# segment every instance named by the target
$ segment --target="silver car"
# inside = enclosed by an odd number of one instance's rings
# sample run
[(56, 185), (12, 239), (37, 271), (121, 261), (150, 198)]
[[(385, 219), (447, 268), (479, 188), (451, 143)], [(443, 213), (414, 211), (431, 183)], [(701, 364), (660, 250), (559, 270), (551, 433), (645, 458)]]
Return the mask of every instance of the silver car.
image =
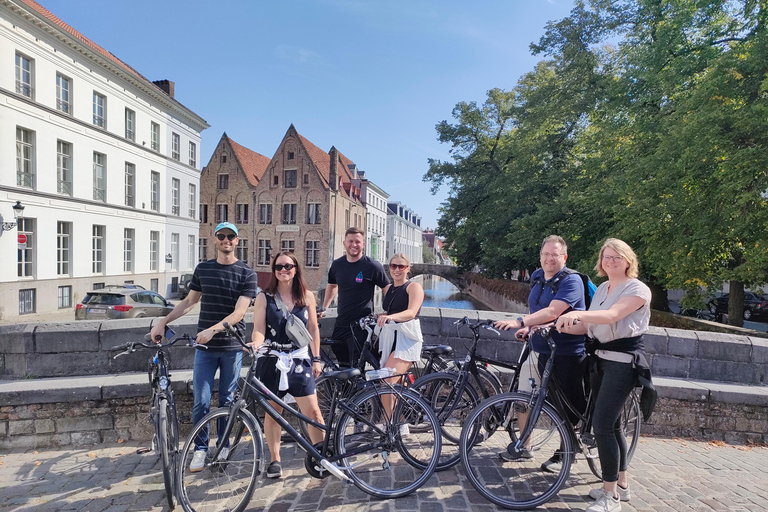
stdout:
[(111, 287), (88, 292), (82, 302), (76, 306), (75, 315), (76, 320), (121, 319), (166, 316), (175, 306), (157, 293), (133, 288), (120, 288)]

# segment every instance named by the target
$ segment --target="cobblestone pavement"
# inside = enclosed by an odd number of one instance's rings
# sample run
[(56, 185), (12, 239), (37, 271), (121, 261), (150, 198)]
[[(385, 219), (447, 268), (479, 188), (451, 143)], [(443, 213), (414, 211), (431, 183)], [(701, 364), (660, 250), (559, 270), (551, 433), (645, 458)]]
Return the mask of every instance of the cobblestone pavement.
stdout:
[[(157, 453), (136, 454), (137, 444), (125, 443), (117, 445), (39, 450), (13, 450), (0, 456), (0, 511), (78, 511), (91, 512), (156, 511), (167, 510), (160, 466)], [(764, 470), (768, 464), (768, 448), (760, 446), (733, 446), (720, 443), (677, 439), (643, 437), (630, 467), (632, 500), (623, 506), (623, 511), (768, 511), (768, 479)], [(247, 511), (383, 511), (418, 510), (423, 512), (460, 511), (484, 512), (498, 509), (478, 495), (459, 467), (435, 475), (425, 487), (410, 496), (396, 500), (382, 501), (371, 499), (352, 485), (343, 484), (336, 479), (315, 480), (305, 473), (301, 451), (291, 444), (284, 444), (283, 449), (284, 477), (278, 480), (263, 480), (257, 489)], [(540, 509), (547, 510), (583, 510), (588, 504), (587, 492), (599, 482), (593, 477), (584, 461), (580, 460), (574, 465), (570, 481), (557, 498)]]

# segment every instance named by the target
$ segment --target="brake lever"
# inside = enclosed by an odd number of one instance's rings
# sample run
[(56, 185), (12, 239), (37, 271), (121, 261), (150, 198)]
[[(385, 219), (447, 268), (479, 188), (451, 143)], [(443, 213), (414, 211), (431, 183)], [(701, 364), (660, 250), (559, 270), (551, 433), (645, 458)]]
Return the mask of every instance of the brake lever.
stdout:
[(500, 332), (492, 326), (490, 325), (484, 324), (483, 326), (484, 328), (493, 332), (497, 334), (498, 335), (500, 335)]
[(126, 355), (136, 351), (136, 349), (132, 347), (123, 352), (119, 353), (113, 357), (113, 360), (117, 359), (118, 357)]

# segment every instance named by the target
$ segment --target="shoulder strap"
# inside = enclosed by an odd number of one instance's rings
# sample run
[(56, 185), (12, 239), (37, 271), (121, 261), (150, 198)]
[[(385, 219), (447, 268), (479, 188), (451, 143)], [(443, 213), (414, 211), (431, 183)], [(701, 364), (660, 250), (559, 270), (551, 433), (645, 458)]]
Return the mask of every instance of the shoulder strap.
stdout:
[(287, 319), (289, 315), (293, 314), (291, 313), (290, 313), (280, 297), (279, 292), (276, 291), (273, 297), (277, 306), (282, 312), (285, 318)]

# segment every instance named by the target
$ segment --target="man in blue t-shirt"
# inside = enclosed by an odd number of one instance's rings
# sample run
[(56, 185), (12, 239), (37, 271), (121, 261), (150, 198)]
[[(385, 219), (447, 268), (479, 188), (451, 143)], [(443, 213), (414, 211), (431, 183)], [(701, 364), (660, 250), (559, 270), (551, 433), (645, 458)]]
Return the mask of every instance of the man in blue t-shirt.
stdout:
[[(243, 349), (238, 340), (223, 334), (223, 323), (227, 323), (244, 335), (245, 325), (243, 318), (253, 298), (258, 294), (257, 274), (245, 263), (236, 258), (235, 249), (239, 241), (237, 226), (225, 221), (215, 228), (214, 242), (217, 252), (216, 259), (203, 262), (197, 265), (189, 285), (189, 294), (165, 317), (152, 328), (151, 337), (158, 342), (163, 338), (167, 324), (182, 316), (197, 303), (201, 301), (196, 343), (206, 344), (208, 348), (196, 351), (193, 372), (193, 420), (195, 424), (209, 412), (215, 375), (219, 370), (219, 406), (223, 406), (230, 402), (236, 389), (242, 362)], [(203, 470), (208, 444), (208, 432), (204, 431), (195, 438), (195, 452), (190, 467), (191, 473)], [(227, 458), (223, 451), (220, 457)]]
[[(521, 339), (529, 334), (531, 327), (552, 322), (565, 312), (572, 310), (585, 310), (585, 294), (583, 282), (579, 275), (566, 273), (567, 245), (562, 237), (551, 235), (544, 239), (540, 253), (541, 268), (531, 275), (531, 290), (528, 298), (529, 314), (513, 320), (496, 322), (496, 327), (506, 330), (517, 329), (516, 337)], [(557, 347), (553, 368), (553, 373), (568, 399), (577, 410), (584, 411), (586, 407), (584, 387), (584, 366), (586, 362), (585, 336), (557, 333), (552, 335)], [(532, 391), (531, 378), (539, 385), (540, 375), (551, 353), (546, 340), (535, 333), (529, 340), (531, 351), (529, 358), (520, 370), (519, 391), (528, 392)], [(516, 454), (511, 443), (507, 451), (498, 454), (506, 460), (530, 459), (533, 455), (526, 449)], [(541, 466), (541, 470), (559, 472), (561, 458), (558, 452)], [(528, 413), (520, 413), (518, 422), (524, 425)], [(569, 411), (570, 420), (575, 424), (579, 419)]]

